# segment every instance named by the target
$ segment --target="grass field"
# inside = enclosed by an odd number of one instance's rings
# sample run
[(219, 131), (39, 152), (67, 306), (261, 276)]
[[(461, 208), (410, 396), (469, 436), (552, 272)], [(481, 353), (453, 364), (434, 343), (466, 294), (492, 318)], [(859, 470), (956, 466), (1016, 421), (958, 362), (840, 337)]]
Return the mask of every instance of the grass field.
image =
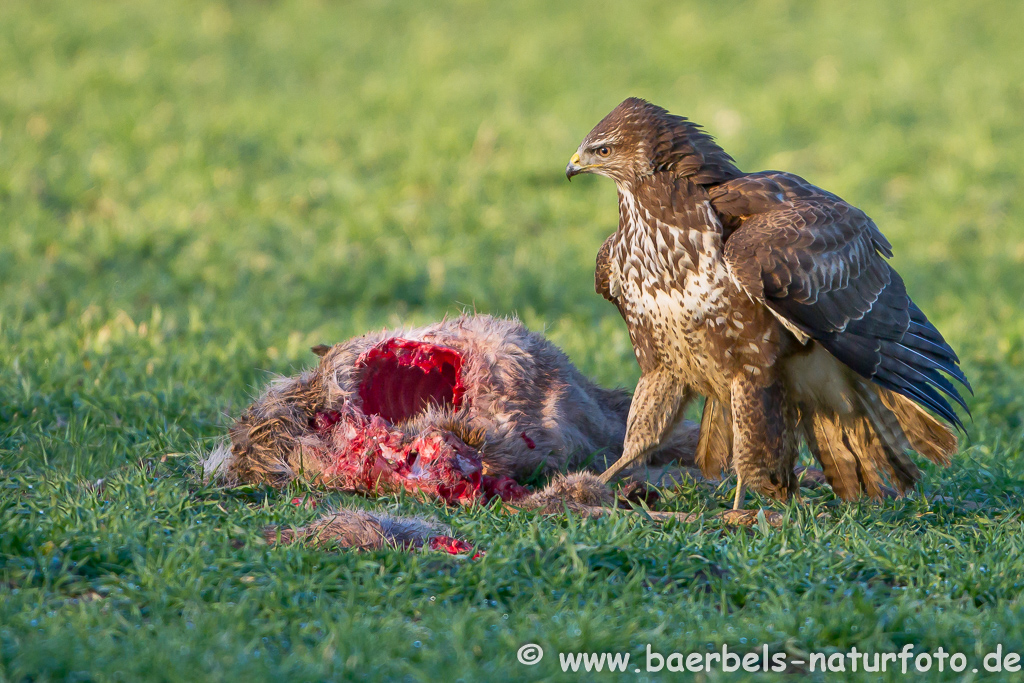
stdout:
[[(963, 674), (929, 672), (929, 678), (970, 679), (990, 649), (1024, 653), (1024, 314), (1024, 101), (1021, 3), (936, 1), (655, 3), (240, 1), (223, 3), (5, 0), (0, 3), (0, 681), (397, 680), (593, 680), (597, 674), (559, 672), (557, 651), (630, 652), (642, 669), (646, 643), (660, 653), (720, 650), (789, 652), (936, 650), (964, 652), (970, 663)], [(519, 317), (560, 344), (584, 371), (607, 385), (633, 386), (638, 374), (619, 314), (592, 290), (593, 254), (617, 221), (613, 186), (601, 178), (565, 182), (564, 165), (590, 126), (627, 95), (641, 95), (705, 124), (746, 170), (778, 168), (798, 173), (866, 209), (890, 238), (912, 295), (957, 349), (976, 390), (963, 451), (951, 469), (928, 468), (918, 495), (880, 505), (839, 505), (828, 492), (811, 493), (780, 530), (726, 531), (711, 523), (658, 527), (626, 517), (596, 521), (432, 508), (408, 499), (323, 501), (430, 514), (488, 551), (478, 562), (423, 552), (330, 553), (262, 545), (258, 530), (267, 523), (302, 523), (318, 514), (288, 504), (294, 492), (224, 490), (198, 482), (189, 452), (209, 447), (272, 372), (293, 373), (315, 361), (308, 348), (388, 324), (425, 322), (464, 309)], [(726, 504), (726, 487), (690, 487), (667, 497), (674, 509), (712, 509)], [(537, 667), (518, 664), (515, 651), (531, 641), (548, 650)], [(627, 680), (670, 679), (668, 672), (633, 674)]]

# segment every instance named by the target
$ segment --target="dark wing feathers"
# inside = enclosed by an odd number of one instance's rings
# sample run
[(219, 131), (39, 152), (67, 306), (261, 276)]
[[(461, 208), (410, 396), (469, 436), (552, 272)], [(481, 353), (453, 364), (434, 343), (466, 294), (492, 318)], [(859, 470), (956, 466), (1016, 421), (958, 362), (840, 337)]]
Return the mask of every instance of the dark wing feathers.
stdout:
[(601, 294), (604, 298), (618, 306), (618, 300), (617, 291), (618, 287), (617, 283), (613, 281), (613, 267), (610, 255), (614, 235), (606, 239), (599, 250), (596, 258), (595, 279), (595, 289), (598, 294)]
[(931, 342), (941, 347), (944, 351), (955, 363), (959, 363), (959, 359), (953, 350), (934, 326), (928, 320), (922, 311), (911, 300), (909, 309), (911, 317), (911, 324), (908, 332), (920, 338)]
[(835, 195), (816, 188), (797, 176), (772, 171), (744, 176), (709, 188), (712, 203), (725, 225), (734, 227), (726, 239), (724, 256), (734, 277), (750, 296), (764, 301), (776, 314), (824, 346), (829, 352), (859, 374), (930, 409), (962, 429), (962, 423), (942, 393), (967, 410), (966, 404), (956, 387), (942, 373), (947, 374), (970, 390), (955, 353), (907, 294), (902, 278), (885, 260), (892, 255), (891, 246), (868, 216)]

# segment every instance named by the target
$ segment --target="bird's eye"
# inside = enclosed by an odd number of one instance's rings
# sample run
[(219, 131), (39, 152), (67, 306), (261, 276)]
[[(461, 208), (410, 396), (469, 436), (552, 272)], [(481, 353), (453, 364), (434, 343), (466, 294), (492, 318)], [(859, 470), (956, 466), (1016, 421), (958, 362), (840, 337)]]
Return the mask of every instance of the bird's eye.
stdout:
[(600, 146), (596, 151), (597, 155), (601, 157), (608, 157), (611, 152), (610, 148), (607, 146)]

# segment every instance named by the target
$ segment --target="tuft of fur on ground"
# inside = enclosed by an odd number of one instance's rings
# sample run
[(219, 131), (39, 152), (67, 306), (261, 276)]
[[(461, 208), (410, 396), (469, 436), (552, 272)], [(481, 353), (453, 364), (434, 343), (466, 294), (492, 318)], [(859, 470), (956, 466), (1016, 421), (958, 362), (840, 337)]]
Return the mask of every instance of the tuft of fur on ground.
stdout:
[(519, 502), (518, 506), (526, 509), (537, 510), (546, 514), (553, 514), (566, 511), (592, 516), (594, 508), (603, 508), (614, 507), (615, 497), (610, 488), (602, 482), (595, 474), (588, 472), (577, 472), (568, 474), (559, 474), (544, 488)]
[(201, 452), (196, 452), (197, 463), (196, 468), (202, 482), (207, 483), (219, 482), (224, 485), (231, 486), (238, 485), (237, 481), (231, 473), (228, 466), (232, 456), (230, 443), (223, 441), (217, 443), (215, 447), (207, 453)]
[(372, 550), (385, 548), (412, 549), (429, 545), (432, 539), (454, 540), (450, 528), (437, 522), (417, 517), (404, 517), (353, 509), (342, 509), (329, 512), (312, 523), (296, 529), (278, 526), (265, 527), (263, 534), (266, 541), (272, 545), (280, 544), (301, 543), (322, 549), (337, 548), (349, 548), (361, 550)]

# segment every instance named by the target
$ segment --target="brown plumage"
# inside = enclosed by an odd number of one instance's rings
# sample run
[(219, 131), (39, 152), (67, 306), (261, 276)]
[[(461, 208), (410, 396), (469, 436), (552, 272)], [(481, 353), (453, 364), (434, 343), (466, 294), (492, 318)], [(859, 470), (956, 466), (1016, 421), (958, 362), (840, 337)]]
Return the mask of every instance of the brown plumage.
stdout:
[(828, 481), (842, 498), (883, 495), (886, 480), (904, 493), (920, 475), (906, 451), (911, 450), (945, 464), (957, 448), (955, 435), (918, 406), (929, 408), (951, 423), (962, 426), (943, 394), (967, 408), (946, 373), (970, 389), (951, 348), (907, 295), (902, 279), (888, 263), (892, 248), (873, 222), (859, 209), (796, 176), (776, 171), (746, 174), (698, 125), (633, 97), (617, 107), (588, 134), (566, 169), (568, 178), (583, 172), (605, 175), (617, 182), (620, 226), (599, 250), (596, 289), (617, 306), (627, 323), (642, 374), (631, 406), (623, 457), (602, 476), (606, 481), (634, 462), (642, 461), (679, 419), (694, 392), (707, 396), (695, 461), (708, 477), (731, 465), (738, 475), (737, 506), (745, 486), (784, 501), (797, 490), (793, 469), (802, 439), (822, 464)]

